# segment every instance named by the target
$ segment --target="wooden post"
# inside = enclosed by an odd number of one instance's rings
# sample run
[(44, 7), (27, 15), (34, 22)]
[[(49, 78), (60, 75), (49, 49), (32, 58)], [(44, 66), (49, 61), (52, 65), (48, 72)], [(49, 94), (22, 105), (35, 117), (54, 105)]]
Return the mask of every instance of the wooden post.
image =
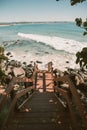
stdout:
[(38, 73), (36, 71), (35, 76), (35, 88), (36, 90), (37, 82), (37, 77)]
[(46, 92), (46, 84), (45, 73), (43, 73), (43, 91)]
[(49, 62), (48, 65), (48, 72), (52, 72), (53, 70), (52, 66), (52, 62)]

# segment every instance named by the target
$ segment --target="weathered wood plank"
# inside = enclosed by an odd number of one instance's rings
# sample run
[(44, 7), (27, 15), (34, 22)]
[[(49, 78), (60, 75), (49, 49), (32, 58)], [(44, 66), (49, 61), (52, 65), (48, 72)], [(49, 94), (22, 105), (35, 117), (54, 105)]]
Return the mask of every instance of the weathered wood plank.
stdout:
[[(69, 114), (67, 110), (66, 112), (65, 110), (62, 106), (61, 104), (53, 93), (50, 93), (46, 92), (42, 93), (36, 92), (38, 93), (34, 94), (32, 100), (26, 102), (22, 108), (21, 109), (20, 113), (15, 113), (15, 115), (11, 117), (10, 115), (10, 119), (7, 124), (8, 126), (8, 130), (13, 130), (14, 127), (17, 130), (23, 129), (22, 128), (27, 130), (29, 129), (36, 130), (34, 129), (42, 130), (40, 129), (45, 130), (43, 129), (50, 130), (58, 130), (56, 129), (63, 130), (69, 130), (70, 127), (72, 127), (71, 124), (71, 119)], [(65, 118), (66, 116), (66, 120)]]

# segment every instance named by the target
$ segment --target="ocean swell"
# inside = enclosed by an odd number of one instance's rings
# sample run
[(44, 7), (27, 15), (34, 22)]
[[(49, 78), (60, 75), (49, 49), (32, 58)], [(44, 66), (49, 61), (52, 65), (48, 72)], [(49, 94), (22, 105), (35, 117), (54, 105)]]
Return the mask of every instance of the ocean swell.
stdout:
[(84, 47), (87, 47), (87, 44), (86, 43), (82, 43), (74, 40), (61, 38), (62, 37), (50, 36), (40, 35), (34, 34), (30, 34), (18, 33), (18, 37), (19, 35), (20, 37), (28, 39), (33, 40), (37, 42), (41, 42), (45, 44), (46, 45), (48, 45), (52, 47), (57, 50), (61, 50), (66, 51), (66, 52), (75, 54), (77, 51), (82, 51), (80, 50)]

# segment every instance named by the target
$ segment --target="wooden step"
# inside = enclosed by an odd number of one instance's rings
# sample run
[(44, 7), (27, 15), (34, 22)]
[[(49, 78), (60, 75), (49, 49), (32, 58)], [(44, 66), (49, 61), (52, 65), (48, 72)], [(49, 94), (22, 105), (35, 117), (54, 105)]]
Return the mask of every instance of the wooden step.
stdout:
[(10, 117), (7, 123), (8, 130), (39, 130), (68, 130), (72, 129), (71, 124), (71, 119), (68, 111), (65, 110), (60, 103), (56, 97), (53, 93), (43, 92), (45, 93), (40, 93), (36, 92), (36, 94), (34, 94), (31, 100), (27, 101), (21, 109), (19, 113), (18, 112), (11, 116)]

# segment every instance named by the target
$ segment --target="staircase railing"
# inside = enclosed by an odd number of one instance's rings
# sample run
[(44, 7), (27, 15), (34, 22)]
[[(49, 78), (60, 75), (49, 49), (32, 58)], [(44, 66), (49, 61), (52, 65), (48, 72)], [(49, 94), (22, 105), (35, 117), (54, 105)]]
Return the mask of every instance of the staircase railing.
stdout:
[(6, 92), (3, 92), (2, 96), (1, 94), (0, 103), (0, 111), (1, 111), (7, 99), (11, 92), (14, 87), (14, 84), (15, 78), (13, 78), (7, 87), (5, 91)]
[[(70, 111), (71, 119), (72, 119), (73, 127), (75, 130), (80, 130), (84, 129), (86, 130), (87, 128), (87, 111), (85, 107), (80, 98), (80, 95), (79, 95), (75, 86), (71, 80), (70, 76), (68, 75), (65, 76), (57, 78), (54, 78), (54, 81), (57, 85), (54, 86), (54, 89), (57, 93), (57, 95), (62, 95), (62, 97), (64, 97), (67, 103), (68, 107)], [(68, 89), (65, 89), (59, 85), (57, 84), (61, 82), (62, 82), (69, 84), (67, 85), (69, 85)], [(79, 113), (79, 117), (80, 116), (82, 122), (81, 123), (83, 124), (77, 124), (79, 123), (77, 118), (76, 111), (75, 113), (76, 109), (75, 111), (76, 108)]]
[(22, 78), (20, 78), (14, 77), (12, 81), (11, 81), (9, 85), (2, 96), (0, 100), (0, 112), (2, 112), (3, 108), (4, 108), (7, 101), (8, 100), (10, 100), (11, 101), (7, 114), (5, 118), (5, 120), (2, 126), (0, 127), (2, 127), (1, 130), (5, 130), (4, 129), (6, 126), (7, 121), (9, 117), (13, 112), (14, 114), (14, 110), (19, 110), (17, 109), (21, 106), (18, 106), (18, 103), (17, 103), (19, 99), (23, 96), (27, 97), (26, 98), (25, 97), (23, 101), (20, 105), (28, 99), (30, 98), (33, 93), (35, 89), (35, 85), (30, 86), (26, 88), (24, 88), (21, 90), (15, 93), (14, 86), (16, 83), (22, 83), (20, 82), (25, 83), (27, 82), (28, 84), (30, 80), (30, 83), (32, 81), (33, 82), (32, 78), (29, 78), (28, 80), (28, 77), (26, 82), (26, 77)]

